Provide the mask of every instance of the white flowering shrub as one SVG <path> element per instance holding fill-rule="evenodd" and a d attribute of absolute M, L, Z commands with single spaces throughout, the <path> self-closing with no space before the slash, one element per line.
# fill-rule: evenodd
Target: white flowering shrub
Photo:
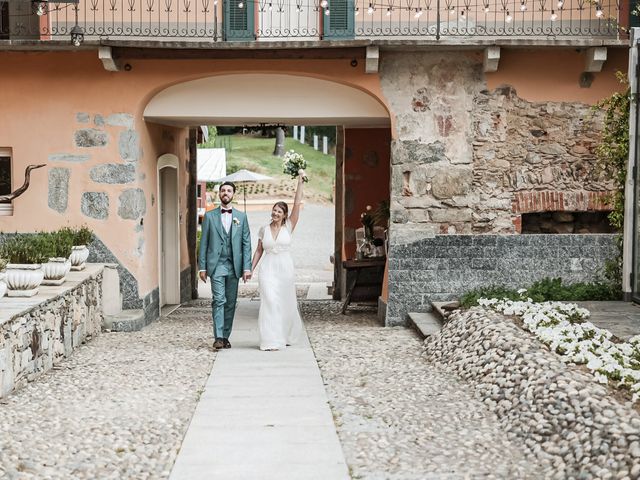
<path fill-rule="evenodd" d="M 477 301 L 480 306 L 494 310 L 503 314 L 521 317 L 525 327 L 552 350 L 562 355 L 565 361 L 578 364 L 585 364 L 599 383 L 611 383 L 630 389 L 633 403 L 640 399 L 640 334 L 623 343 L 615 343 L 611 341 L 612 334 L 607 330 L 599 328 L 587 320 L 590 315 L 589 311 L 574 304 L 558 302 L 546 302 L 536 303 L 530 298 L 524 298 L 520 301 L 492 298 L 482 298 Z"/>

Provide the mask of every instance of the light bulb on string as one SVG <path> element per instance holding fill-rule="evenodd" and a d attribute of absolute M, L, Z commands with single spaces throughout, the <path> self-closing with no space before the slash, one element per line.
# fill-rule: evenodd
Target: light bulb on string
<path fill-rule="evenodd" d="M 354 13 L 355 16 L 358 16 L 360 13 L 359 7 L 356 7 Z"/>
<path fill-rule="evenodd" d="M 562 8 L 564 4 L 564 0 L 558 0 L 557 5 L 558 9 L 561 9 Z"/>
<path fill-rule="evenodd" d="M 386 16 L 391 16 L 392 11 L 391 7 L 388 7 L 386 11 Z"/>
<path fill-rule="evenodd" d="M 505 19 L 506 23 L 511 23 L 513 19 L 513 18 L 508 10 Z"/>
<path fill-rule="evenodd" d="M 603 11 L 601 7 L 602 6 L 596 5 L 596 10 L 595 14 L 597 18 L 600 18 L 604 16 Z"/>
<path fill-rule="evenodd" d="M 372 4 L 370 2 L 367 12 L 370 16 L 371 15 L 374 13 L 375 9 L 374 9 Z"/>
<path fill-rule="evenodd" d="M 328 2 L 327 0 L 323 0 L 320 2 L 320 6 L 323 8 L 326 8 L 328 6 Z"/>
<path fill-rule="evenodd" d="M 241 0 L 238 4 L 238 8 L 242 9 L 244 6 L 244 4 Z"/>
<path fill-rule="evenodd" d="M 45 4 L 41 2 L 39 4 L 38 2 L 36 13 L 37 16 L 43 16 L 45 12 Z"/>
<path fill-rule="evenodd" d="M 526 2 L 522 1 L 520 6 L 520 10 L 523 12 L 527 10 Z"/>
<path fill-rule="evenodd" d="M 557 15 L 553 9 L 551 12 L 551 15 L 550 19 L 553 23 L 554 22 L 557 20 Z"/>
<path fill-rule="evenodd" d="M 330 9 L 328 8 L 326 9 L 325 10 L 325 16 L 330 16 Z"/>
<path fill-rule="evenodd" d="M 218 5 L 218 0 L 214 0 L 213 5 L 216 6 Z"/>
<path fill-rule="evenodd" d="M 484 5 L 484 13 L 489 13 L 490 10 L 489 5 L 488 3 Z"/>

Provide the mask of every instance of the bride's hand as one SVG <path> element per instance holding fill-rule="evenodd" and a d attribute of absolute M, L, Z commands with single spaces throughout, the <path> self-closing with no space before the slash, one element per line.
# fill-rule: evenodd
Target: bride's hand
<path fill-rule="evenodd" d="M 306 174 L 304 169 L 299 169 L 298 172 L 299 177 L 299 181 L 304 181 L 304 182 L 308 181 Z"/>

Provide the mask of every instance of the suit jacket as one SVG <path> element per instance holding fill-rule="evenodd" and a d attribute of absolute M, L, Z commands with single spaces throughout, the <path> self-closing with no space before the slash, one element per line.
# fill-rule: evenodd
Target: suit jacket
<path fill-rule="evenodd" d="M 208 276 L 212 276 L 218 263 L 222 249 L 222 244 L 225 234 L 221 219 L 221 209 L 217 208 L 206 213 L 202 225 L 202 232 L 199 250 L 199 270 L 206 270 Z M 251 243 L 249 226 L 245 213 L 233 208 L 232 213 L 232 219 L 230 232 L 234 271 L 239 279 L 244 271 L 251 271 Z"/>

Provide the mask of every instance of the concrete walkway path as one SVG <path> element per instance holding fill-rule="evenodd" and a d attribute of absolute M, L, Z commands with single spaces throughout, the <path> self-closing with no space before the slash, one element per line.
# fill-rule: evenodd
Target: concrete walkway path
<path fill-rule="evenodd" d="M 349 479 L 349 474 L 330 410 L 323 382 L 306 333 L 299 344 L 280 352 L 263 352 L 258 349 L 257 318 L 259 303 L 240 298 L 230 341 L 234 347 L 219 352 L 187 432 L 170 477 L 171 480 L 223 479 L 298 480 L 316 479 L 320 480 Z"/>

